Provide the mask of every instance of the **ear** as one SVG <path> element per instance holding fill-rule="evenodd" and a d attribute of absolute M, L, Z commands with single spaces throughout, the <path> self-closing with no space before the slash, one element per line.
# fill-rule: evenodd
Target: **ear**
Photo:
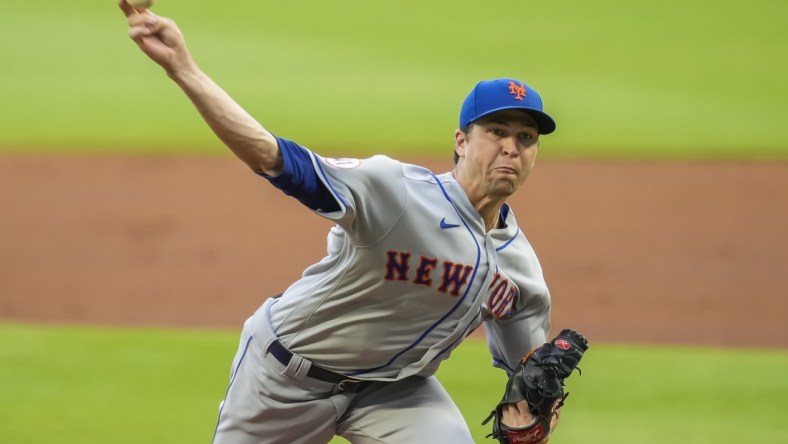
<path fill-rule="evenodd" d="M 465 133 L 458 129 L 455 132 L 455 153 L 460 157 L 464 157 L 466 148 L 468 141 L 468 134 Z"/>

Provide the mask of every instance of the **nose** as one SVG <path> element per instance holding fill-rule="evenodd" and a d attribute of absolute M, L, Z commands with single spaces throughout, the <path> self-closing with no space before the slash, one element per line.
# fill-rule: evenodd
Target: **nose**
<path fill-rule="evenodd" d="M 511 157 L 515 157 L 519 156 L 519 150 L 517 145 L 517 141 L 515 137 L 507 137 L 500 140 L 502 154 Z"/>

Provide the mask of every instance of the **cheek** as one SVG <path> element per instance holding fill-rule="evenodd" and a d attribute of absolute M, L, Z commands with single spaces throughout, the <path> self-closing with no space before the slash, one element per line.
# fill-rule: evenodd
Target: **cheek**
<path fill-rule="evenodd" d="M 527 151 L 523 151 L 519 157 L 519 161 L 521 169 L 527 169 L 532 165 L 533 161 L 533 159 L 531 155 Z"/>
<path fill-rule="evenodd" d="M 538 151 L 535 147 L 532 149 L 528 150 L 524 158 L 526 160 L 526 164 L 530 169 L 534 166 Z"/>
<path fill-rule="evenodd" d="M 472 164 L 479 168 L 483 169 L 485 165 L 490 163 L 489 157 L 490 157 L 484 147 L 480 145 L 476 145 L 471 149 L 466 150 L 465 154 L 467 159 L 471 161 Z"/>
<path fill-rule="evenodd" d="M 536 157 L 536 153 L 535 152 L 527 154 L 521 157 L 522 163 L 522 180 L 525 180 L 528 176 L 533 168 L 535 164 Z"/>

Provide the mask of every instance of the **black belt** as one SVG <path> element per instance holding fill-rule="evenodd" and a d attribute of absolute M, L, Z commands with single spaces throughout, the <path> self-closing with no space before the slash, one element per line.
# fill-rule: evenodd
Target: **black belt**
<path fill-rule="evenodd" d="M 347 376 L 324 369 L 312 364 L 307 372 L 307 376 L 321 381 L 339 385 L 338 390 L 343 391 L 355 392 L 360 389 L 363 381 L 349 378 Z M 283 365 L 287 366 L 294 355 L 277 340 L 274 340 L 267 350 Z"/>

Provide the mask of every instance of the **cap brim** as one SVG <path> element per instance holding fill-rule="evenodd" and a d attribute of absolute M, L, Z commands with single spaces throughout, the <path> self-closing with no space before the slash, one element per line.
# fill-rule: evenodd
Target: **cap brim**
<path fill-rule="evenodd" d="M 548 115 L 542 111 L 530 108 L 514 106 L 506 106 L 490 110 L 476 117 L 473 121 L 476 121 L 481 118 L 500 111 L 514 109 L 522 110 L 528 114 L 535 120 L 539 134 L 549 134 L 555 131 L 556 127 L 555 121 Z"/>

